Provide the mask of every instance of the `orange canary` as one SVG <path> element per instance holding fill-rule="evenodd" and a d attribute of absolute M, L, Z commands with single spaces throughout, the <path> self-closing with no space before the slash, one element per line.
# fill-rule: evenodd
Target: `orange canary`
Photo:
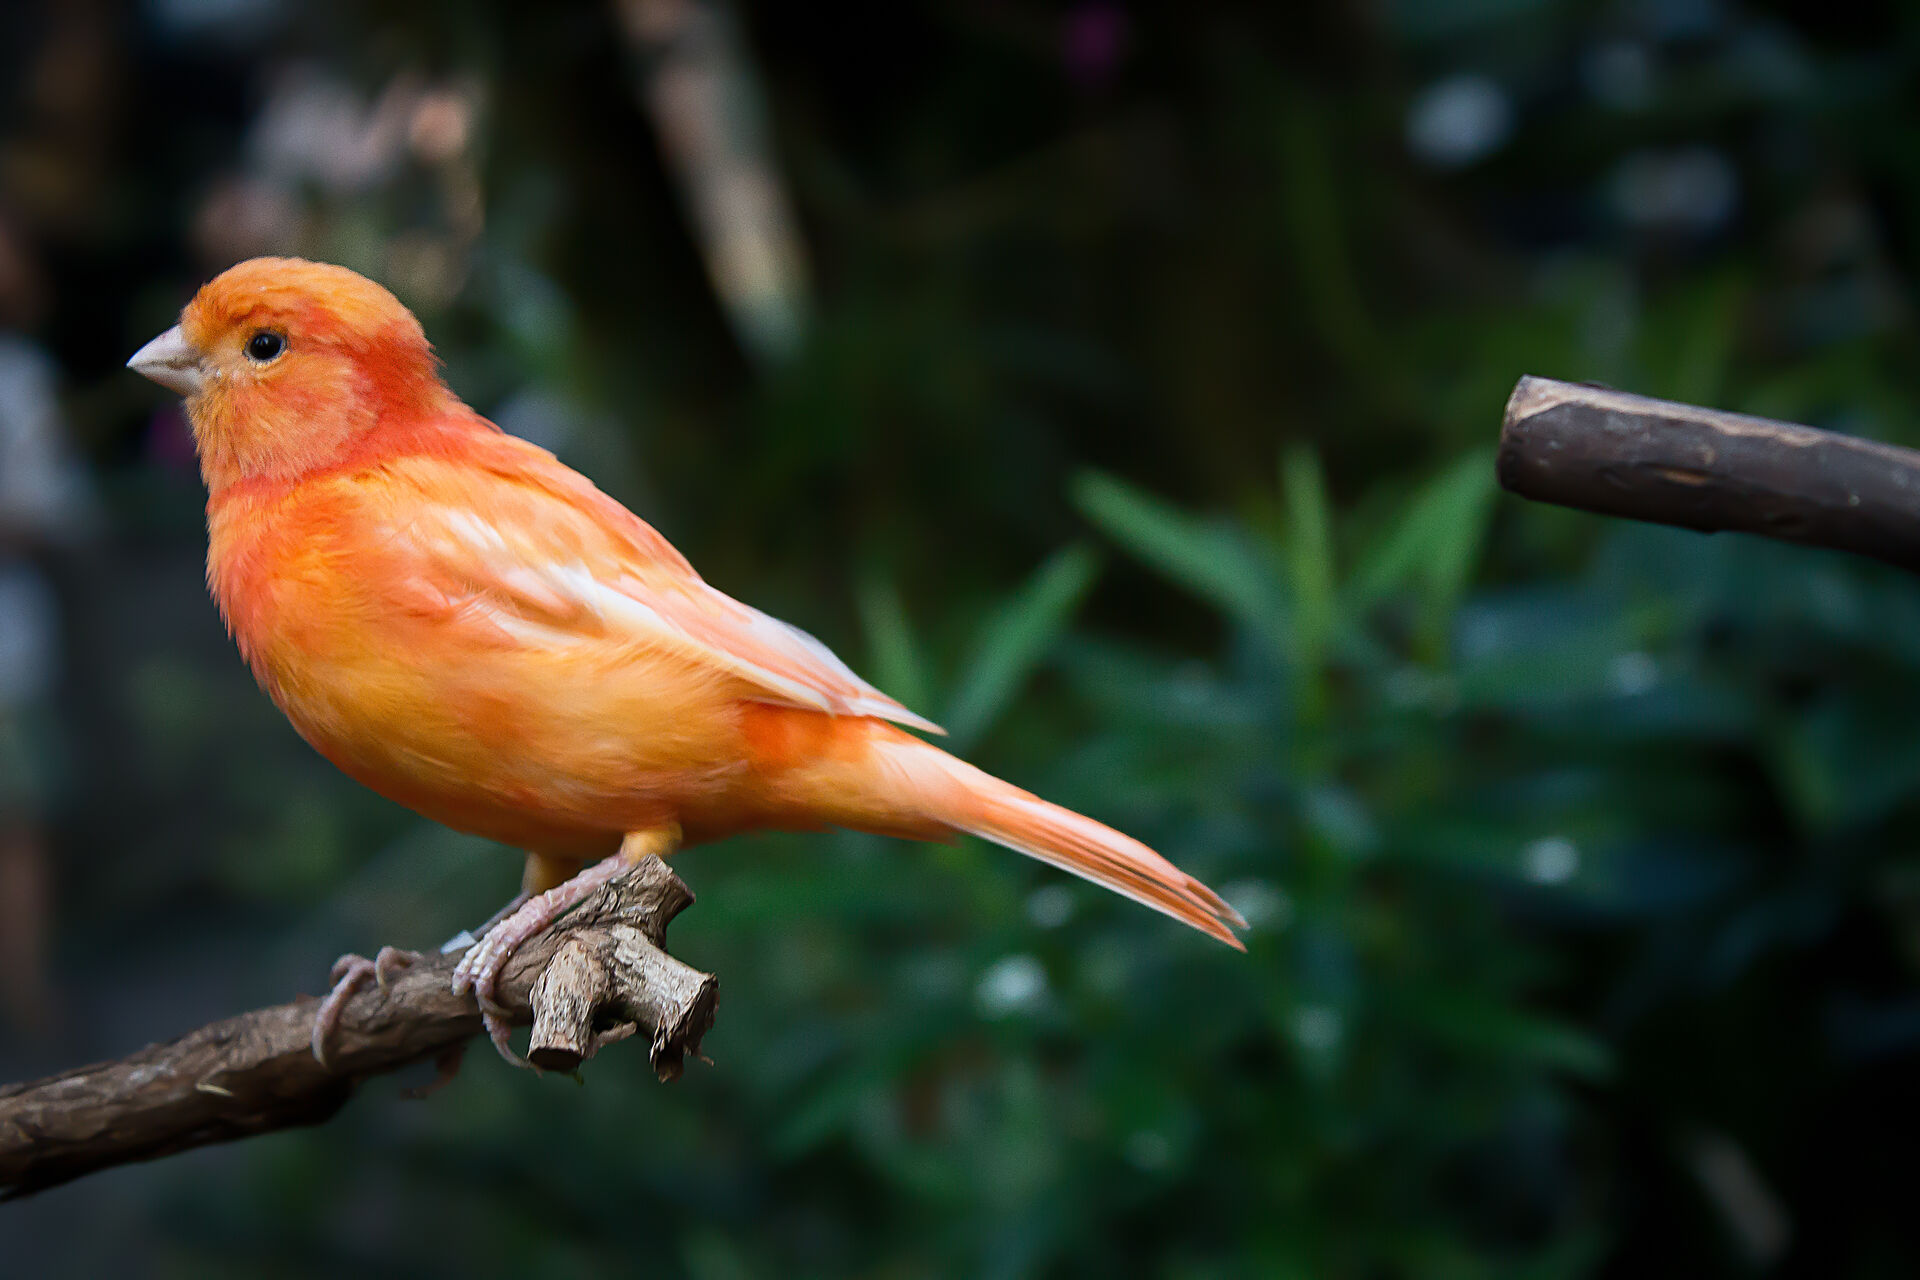
<path fill-rule="evenodd" d="M 205 284 L 172 327 L 133 356 L 128 367 L 183 395 L 208 492 L 209 590 L 258 682 L 310 745 L 360 783 L 443 824 L 527 851 L 523 895 L 465 955 L 455 985 L 475 991 L 498 1045 L 506 1041 L 491 997 L 506 956 L 632 860 L 744 831 L 835 826 L 929 841 L 969 832 L 1103 885 L 1237 948 L 1241 917 L 1211 890 L 1132 838 L 986 774 L 899 727 L 940 731 L 862 680 L 815 638 L 711 588 L 659 533 L 546 451 L 505 433 L 465 405 L 443 382 L 421 324 L 387 289 L 347 269 L 295 259 L 251 259 Z M 330 1016 L 373 967 L 344 956 Z M 314 1034 L 322 1061 L 329 1016 Z M 388 950 L 380 971 L 407 957 Z"/>

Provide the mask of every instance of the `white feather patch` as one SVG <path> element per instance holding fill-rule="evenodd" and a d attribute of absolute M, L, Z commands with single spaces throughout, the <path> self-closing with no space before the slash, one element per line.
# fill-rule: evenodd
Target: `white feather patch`
<path fill-rule="evenodd" d="M 661 650 L 721 669 L 755 687 L 768 701 L 839 715 L 878 717 L 934 733 L 945 731 L 907 710 L 864 681 L 819 640 L 800 629 L 730 598 L 689 573 L 655 581 L 616 559 L 599 573 L 580 554 L 592 544 L 592 530 L 579 530 L 563 515 L 552 526 L 502 529 L 468 510 L 437 503 L 424 509 L 402 532 L 408 542 L 462 584 L 493 599 L 492 622 L 524 643 L 550 645 L 610 637 Z"/>

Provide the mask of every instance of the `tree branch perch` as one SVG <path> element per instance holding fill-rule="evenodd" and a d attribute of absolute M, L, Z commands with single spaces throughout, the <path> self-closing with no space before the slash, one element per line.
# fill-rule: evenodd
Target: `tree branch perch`
<path fill-rule="evenodd" d="M 1653 399 L 1583 384 L 1523 376 L 1507 404 L 1496 468 L 1501 485 L 1521 497 L 1601 513 L 1713 532 L 1728 529 L 1851 552 L 1920 572 L 1920 452 L 1794 424 Z"/>
<path fill-rule="evenodd" d="M 346 1007 L 332 1051 L 332 1071 L 311 1056 L 310 1035 L 317 1002 L 311 997 L 226 1019 L 114 1061 L 93 1064 L 38 1081 L 0 1087 L 0 1200 L 22 1196 L 113 1166 L 331 1118 L 364 1079 L 423 1061 L 436 1061 L 449 1073 L 467 1042 L 483 1030 L 472 996 L 455 996 L 449 984 L 457 956 L 448 955 L 402 972 L 384 992 L 370 983 Z M 663 950 L 664 929 L 694 896 L 659 858 L 647 858 L 516 953 L 503 970 L 499 1000 L 518 1022 L 535 1023 L 530 1059 L 541 1067 L 569 1072 L 603 1046 L 638 1032 L 650 1037 L 649 1060 L 661 1081 L 674 1080 L 712 1023 L 718 980 L 673 958 Z"/>

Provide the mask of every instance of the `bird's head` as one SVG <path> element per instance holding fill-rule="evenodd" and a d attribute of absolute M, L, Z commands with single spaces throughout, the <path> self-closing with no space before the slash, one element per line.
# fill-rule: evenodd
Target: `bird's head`
<path fill-rule="evenodd" d="M 237 264 L 203 286 L 183 311 L 179 322 L 131 357 L 127 366 L 184 396 L 205 479 L 216 491 L 241 480 L 290 480 L 336 461 L 389 415 L 428 412 L 448 396 L 422 328 L 410 311 L 382 286 L 343 267 L 295 259 L 259 258 Z"/>

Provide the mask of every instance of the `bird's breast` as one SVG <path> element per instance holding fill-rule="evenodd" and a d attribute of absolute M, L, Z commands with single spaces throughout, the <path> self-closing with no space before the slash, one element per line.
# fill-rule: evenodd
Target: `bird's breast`
<path fill-rule="evenodd" d="M 402 542 L 295 503 L 234 506 L 210 518 L 209 583 L 236 641 L 262 686 L 307 741 L 346 772 L 379 792 L 448 824 L 525 846 L 554 845 L 567 833 L 632 830 L 707 803 L 739 783 L 746 761 L 738 691 L 727 677 L 647 647 L 527 625 L 482 591 L 464 593 L 425 583 L 406 561 Z"/>

